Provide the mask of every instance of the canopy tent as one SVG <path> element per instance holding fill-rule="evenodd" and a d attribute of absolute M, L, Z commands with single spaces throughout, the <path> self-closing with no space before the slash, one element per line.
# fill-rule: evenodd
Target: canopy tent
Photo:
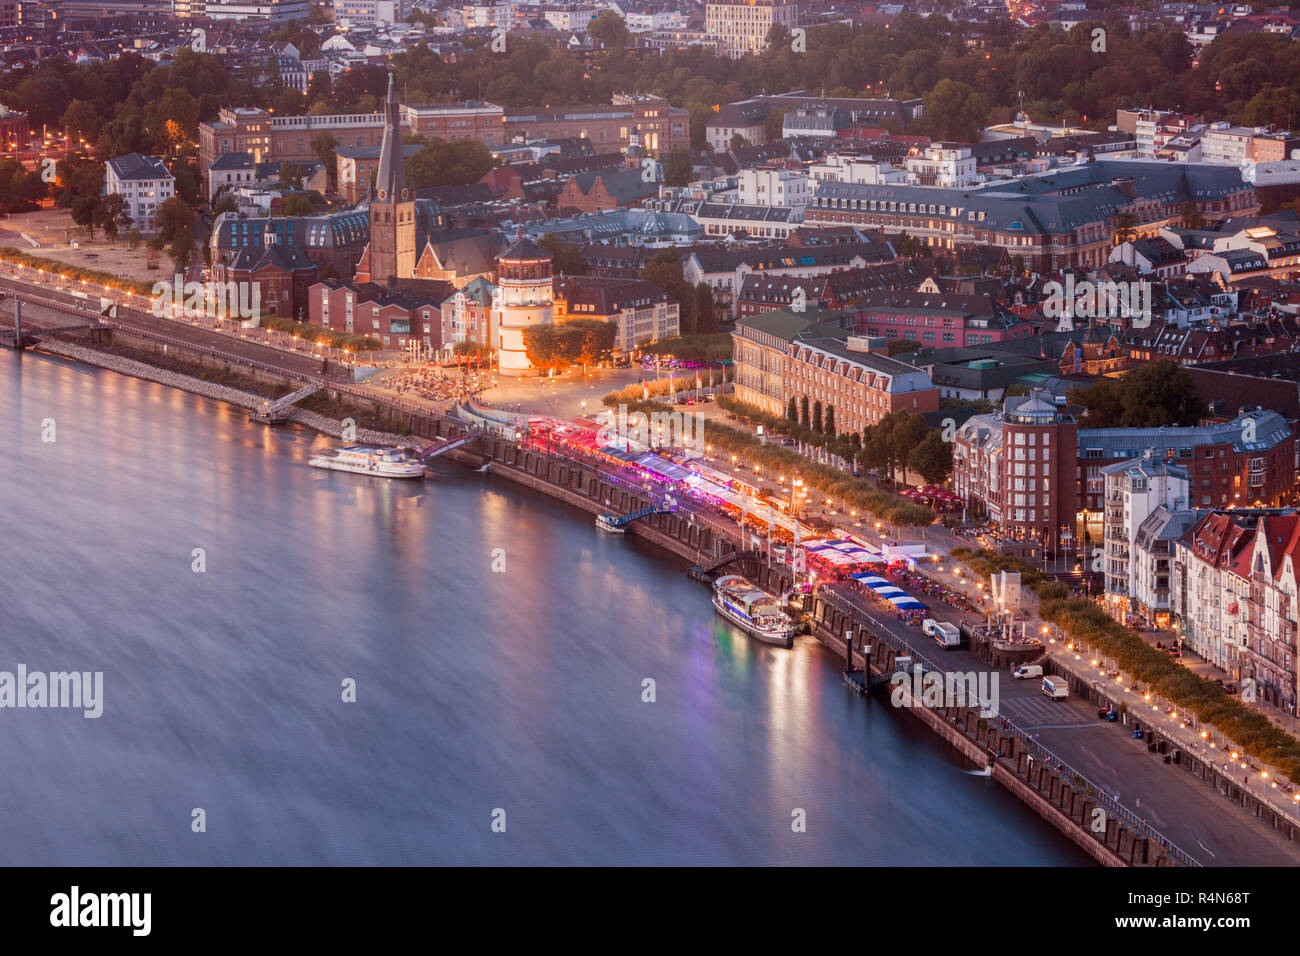
<path fill-rule="evenodd" d="M 893 583 L 877 575 L 866 573 L 852 574 L 853 578 L 860 581 L 869 588 L 879 597 L 887 601 L 900 610 L 922 610 L 928 608 L 925 604 L 917 600 Z"/>

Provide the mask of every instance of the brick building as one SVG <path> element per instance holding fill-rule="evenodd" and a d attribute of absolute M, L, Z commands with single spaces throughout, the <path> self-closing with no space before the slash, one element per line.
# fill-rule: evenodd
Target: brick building
<path fill-rule="evenodd" d="M 953 293 L 885 291 L 869 292 L 861 297 L 854 308 L 859 331 L 868 336 L 883 336 L 890 340 L 913 340 L 928 345 L 985 345 L 1026 338 L 1033 336 L 1033 327 L 988 295 L 964 295 Z"/>
<path fill-rule="evenodd" d="M 262 315 L 288 317 L 301 321 L 306 320 L 307 304 L 307 290 L 317 277 L 318 266 L 297 247 L 277 245 L 272 242 L 259 247 L 250 246 L 214 259 L 212 267 L 213 279 L 217 282 L 255 283 L 259 291 Z"/>
<path fill-rule="evenodd" d="M 306 320 L 317 326 L 351 334 L 375 336 L 388 348 L 404 349 L 412 340 L 436 351 L 442 347 L 442 322 L 441 303 L 454 289 L 449 283 L 433 280 L 398 280 L 393 288 L 384 288 L 372 283 L 359 283 L 330 279 L 311 284 L 306 296 L 308 306 Z"/>
<path fill-rule="evenodd" d="M 833 409 L 838 432 L 859 432 L 892 412 L 902 410 L 921 414 L 939 410 L 938 391 L 924 372 L 873 350 L 868 340 L 852 336 L 846 327 L 852 320 L 848 313 L 810 308 L 803 312 L 778 310 L 738 320 L 733 332 L 736 397 L 769 413 L 784 416 L 792 397 L 798 405 L 806 395 L 811 406 L 815 401 Z"/>
<path fill-rule="evenodd" d="M 1079 429 L 1067 412 L 1055 407 L 1045 391 L 1036 390 L 1031 398 L 1008 397 L 999 413 L 973 416 L 955 432 L 953 485 L 972 510 L 983 510 L 1012 536 L 1040 540 L 1046 533 L 1048 546 L 1062 538 L 1104 540 L 1105 467 L 1150 455 L 1148 460 L 1172 462 L 1186 470 L 1189 479 L 1188 508 L 1263 507 L 1277 505 L 1294 484 L 1296 446 L 1292 429 L 1278 413 L 1261 409 L 1245 412 L 1229 421 L 1189 427 Z M 1018 462 L 1031 463 L 1036 459 L 1020 456 L 1023 427 L 1020 421 L 1027 414 L 1056 429 L 1049 441 L 1059 466 L 1048 475 L 1017 471 Z M 1053 525 L 1044 520 L 1044 504 L 1050 507 Z M 1028 478 L 1039 478 L 1032 488 Z"/>

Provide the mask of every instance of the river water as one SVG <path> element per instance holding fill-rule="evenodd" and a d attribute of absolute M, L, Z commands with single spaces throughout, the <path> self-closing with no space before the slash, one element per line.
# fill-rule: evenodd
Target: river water
<path fill-rule="evenodd" d="M 840 683 L 837 660 L 809 637 L 790 651 L 760 646 L 715 618 L 705 588 L 683 575 L 683 563 L 634 539 L 597 533 L 589 515 L 447 462 L 425 483 L 388 482 L 307 468 L 308 453 L 331 443 L 311 432 L 251 425 L 238 409 L 159 386 L 33 354 L 0 353 L 0 670 L 103 672 L 102 717 L 70 709 L 0 708 L 0 862 L 7 864 L 1080 864 L 1088 858 L 988 778 L 972 775 L 911 717 L 853 695 Z"/>

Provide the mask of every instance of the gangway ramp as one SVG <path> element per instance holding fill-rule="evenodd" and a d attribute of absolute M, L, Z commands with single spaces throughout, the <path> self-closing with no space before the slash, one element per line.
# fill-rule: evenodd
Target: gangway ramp
<path fill-rule="evenodd" d="M 324 387 L 323 382 L 314 381 L 293 392 L 274 400 L 263 402 L 261 406 L 249 416 L 250 420 L 272 425 L 282 423 L 288 419 L 289 410 L 292 406 L 319 391 Z"/>

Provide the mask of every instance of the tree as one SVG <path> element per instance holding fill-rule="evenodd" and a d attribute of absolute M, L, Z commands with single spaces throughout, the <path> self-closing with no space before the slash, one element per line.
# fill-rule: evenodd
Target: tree
<path fill-rule="evenodd" d="M 103 118 L 97 109 L 88 101 L 74 98 L 63 114 L 60 121 L 62 126 L 70 128 L 83 138 L 91 142 L 98 138 L 102 125 Z"/>
<path fill-rule="evenodd" d="M 720 326 L 712 291 L 707 282 L 702 281 L 695 286 L 694 293 L 697 331 L 701 334 L 716 334 Z"/>
<path fill-rule="evenodd" d="M 768 115 L 764 122 L 764 127 L 765 135 L 768 141 L 774 141 L 782 138 L 784 130 L 784 117 L 789 110 L 785 109 L 773 109 Z"/>
<path fill-rule="evenodd" d="M 792 424 L 798 424 L 798 412 L 796 399 L 792 396 L 789 400 L 786 413 L 787 420 Z"/>
<path fill-rule="evenodd" d="M 820 400 L 815 400 L 813 407 L 811 425 L 813 431 L 819 433 L 823 432 L 823 415 L 822 404 Z"/>
<path fill-rule="evenodd" d="M 89 238 L 93 240 L 98 211 L 101 203 L 100 197 L 94 196 L 78 196 L 71 201 L 70 208 L 71 217 L 75 223 L 88 229 Z"/>
<path fill-rule="evenodd" d="M 212 208 L 212 212 L 214 220 L 219 215 L 226 212 L 236 212 L 238 209 L 238 205 L 232 193 L 226 191 L 221 193 L 217 201 Z"/>
<path fill-rule="evenodd" d="M 824 424 L 824 432 L 831 437 L 835 437 L 836 433 L 835 426 L 835 418 L 833 405 L 828 404 L 826 408 L 826 412 Z"/>
<path fill-rule="evenodd" d="M 623 18 L 611 10 L 604 10 L 589 23 L 587 31 L 589 36 L 601 42 L 604 47 L 617 48 L 625 47 L 630 39 L 630 33 Z"/>
<path fill-rule="evenodd" d="M 680 187 L 688 185 L 691 179 L 693 169 L 689 150 L 682 148 L 676 148 L 666 153 L 664 180 L 665 184 L 669 186 Z"/>
<path fill-rule="evenodd" d="M 94 221 L 103 231 L 111 243 L 115 243 L 119 232 L 132 224 L 132 219 L 129 202 L 124 196 L 117 194 L 110 194 L 103 197 L 94 215 Z"/>
<path fill-rule="evenodd" d="M 738 149 L 750 145 L 749 141 L 740 133 L 736 133 L 731 137 L 729 145 L 731 149 Z"/>
<path fill-rule="evenodd" d="M 1161 360 L 1140 365 L 1118 378 L 1104 378 L 1089 386 L 1071 390 L 1068 397 L 1088 410 L 1079 425 L 1089 428 L 1123 427 L 1136 428 L 1151 428 L 1173 426 L 1194 426 L 1209 414 L 1209 407 L 1197 391 L 1193 380 L 1186 370 L 1172 360 Z"/>
<path fill-rule="evenodd" d="M 578 246 L 562 241 L 548 230 L 537 243 L 540 248 L 550 253 L 553 259 L 553 270 L 556 275 L 585 276 L 589 274 L 589 267 Z"/>
<path fill-rule="evenodd" d="M 640 277 L 664 291 L 679 303 L 679 326 L 681 335 L 692 335 L 698 331 L 698 316 L 694 289 L 683 275 L 680 249 L 666 248 L 653 254 L 643 265 Z"/>
<path fill-rule="evenodd" d="M 159 206 L 155 220 L 156 234 L 150 241 L 150 247 L 160 251 L 165 250 L 179 273 L 185 273 L 193 257 L 196 235 L 193 209 L 180 198 L 173 197 L 166 200 Z"/>
<path fill-rule="evenodd" d="M 310 142 L 311 151 L 325 167 L 327 174 L 332 180 L 336 173 L 336 163 L 334 151 L 338 145 L 338 141 L 333 134 L 327 131 L 320 131 L 312 135 Z"/>
<path fill-rule="evenodd" d="M 944 441 L 939 431 L 930 429 L 923 441 L 909 452 L 907 460 L 908 467 L 919 474 L 926 483 L 937 485 L 945 481 L 953 470 L 953 443 Z"/>
<path fill-rule="evenodd" d="M 422 146 L 421 150 L 407 160 L 406 170 L 409 183 L 416 189 L 447 185 L 466 185 L 479 181 L 493 166 L 492 156 L 480 141 L 469 139 L 457 139 L 449 142 L 435 136 Z"/>
<path fill-rule="evenodd" d="M 48 193 L 47 185 L 42 178 L 39 169 L 28 171 L 17 159 L 7 158 L 0 161 L 0 209 L 6 212 L 24 211 L 35 207 L 38 201 Z"/>
<path fill-rule="evenodd" d="M 315 209 L 307 197 L 299 193 L 285 195 L 281 200 L 279 206 L 279 214 L 288 217 L 314 215 Z"/>
<path fill-rule="evenodd" d="M 801 412 L 800 423 L 804 428 L 808 428 L 810 424 L 809 403 L 809 397 L 805 394 L 801 400 Z"/>

